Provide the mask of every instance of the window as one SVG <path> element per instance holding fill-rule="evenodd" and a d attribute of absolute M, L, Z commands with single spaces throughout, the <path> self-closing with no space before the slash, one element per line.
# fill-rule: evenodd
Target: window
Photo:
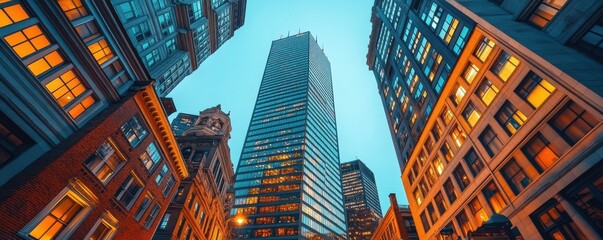
<path fill-rule="evenodd" d="M 158 184 L 160 184 L 162 180 L 169 171 L 167 164 L 167 163 L 162 166 L 161 170 L 156 177 L 155 182 Z"/>
<path fill-rule="evenodd" d="M 450 97 L 455 106 L 459 106 L 458 105 L 462 100 L 466 93 L 466 92 L 465 88 L 457 84 L 456 89 Z"/>
<path fill-rule="evenodd" d="M 600 16 L 596 23 L 576 42 L 576 47 L 584 53 L 600 61 L 603 61 L 603 16 Z"/>
<path fill-rule="evenodd" d="M 469 178 L 465 172 L 462 166 L 460 164 L 454 169 L 453 174 L 455 179 L 461 191 L 461 192 L 465 190 L 468 185 L 470 184 L 470 180 Z"/>
<path fill-rule="evenodd" d="M 96 101 L 95 97 L 93 95 L 89 95 L 89 96 L 85 98 L 81 101 L 79 102 L 69 110 L 68 111 L 71 117 L 75 119 L 92 106 Z"/>
<path fill-rule="evenodd" d="M 13 50 L 20 58 L 24 58 L 50 45 L 50 42 L 46 36 L 42 31 L 38 25 L 34 25 L 24 29 L 11 34 L 4 37 L 5 41 L 10 45 Z"/>
<path fill-rule="evenodd" d="M 49 203 L 45 209 L 20 231 L 21 236 L 36 239 L 67 239 L 74 231 L 91 209 L 90 205 L 86 203 L 85 198 L 72 190 L 66 187 L 54 200 Z M 75 187 L 83 187 L 81 186 L 72 186 Z"/>
<path fill-rule="evenodd" d="M 452 128 L 451 133 L 450 131 L 450 136 L 457 147 L 460 148 L 464 142 L 466 140 L 467 136 L 463 130 L 462 130 L 458 124 L 455 124 Z"/>
<path fill-rule="evenodd" d="M 153 0 L 152 2 L 153 6 L 156 11 L 163 9 L 167 7 L 166 1 L 164 0 Z"/>
<path fill-rule="evenodd" d="M 445 125 L 447 126 L 449 124 L 453 117 L 453 113 L 451 112 L 449 108 L 445 107 L 441 114 L 440 113 L 440 118 L 441 118 L 444 124 Z"/>
<path fill-rule="evenodd" d="M 540 29 L 545 27 L 557 13 L 565 4 L 568 0 L 542 0 L 541 2 L 529 18 L 529 22 L 535 26 Z"/>
<path fill-rule="evenodd" d="M 463 158 L 473 176 L 477 176 L 477 174 L 481 172 L 481 171 L 484 167 L 484 165 L 482 161 L 477 155 L 476 151 L 472 148 L 470 148 L 466 155 Z"/>
<path fill-rule="evenodd" d="M 423 212 L 422 212 L 420 216 L 423 227 L 425 233 L 430 230 L 430 225 L 427 218 L 425 211 Z"/>
<path fill-rule="evenodd" d="M 102 64 L 113 57 L 113 54 L 105 39 L 102 39 L 98 41 L 89 45 L 88 48 L 90 52 L 96 60 L 99 65 Z"/>
<path fill-rule="evenodd" d="M 500 191 L 495 184 L 491 181 L 490 183 L 486 185 L 482 191 L 483 194 L 486 200 L 489 204 L 492 209 L 497 213 L 500 213 L 502 209 L 506 206 L 506 201 L 504 200 L 502 195 Z"/>
<path fill-rule="evenodd" d="M 176 38 L 172 38 L 172 39 L 166 41 L 165 44 L 166 49 L 167 51 L 168 56 L 177 50 L 176 42 Z"/>
<path fill-rule="evenodd" d="M 532 72 L 530 72 L 526 77 L 520 84 L 515 91 L 520 97 L 528 102 L 533 108 L 537 108 L 542 105 L 543 102 L 546 101 L 553 91 L 555 91 L 555 87 L 546 80 Z"/>
<path fill-rule="evenodd" d="M 58 2 L 61 8 L 69 20 L 74 20 L 79 18 L 83 16 L 87 16 L 89 14 L 88 13 L 85 7 L 80 0 L 59 0 Z M 93 239 L 97 239 L 99 238 L 95 238 Z"/>
<path fill-rule="evenodd" d="M 94 154 L 85 161 L 85 164 L 90 171 L 103 183 L 106 184 L 109 180 L 119 168 L 125 164 L 126 160 L 116 154 L 116 151 L 110 139 L 104 142 L 94 153 Z"/>
<path fill-rule="evenodd" d="M 436 123 L 435 123 L 431 131 L 433 135 L 433 136 L 436 143 L 440 138 L 441 134 L 442 136 L 442 131 L 438 124 Z"/>
<path fill-rule="evenodd" d="M 464 46 L 466 42 L 467 37 L 469 32 L 469 29 L 465 26 L 464 25 L 461 31 L 453 48 L 454 54 L 455 52 L 458 56 L 459 55 Z"/>
<path fill-rule="evenodd" d="M 138 178 L 130 174 L 121 185 L 114 195 L 114 196 L 126 209 L 130 209 L 132 205 L 142 190 L 143 186 L 139 181 Z"/>
<path fill-rule="evenodd" d="M 433 206 L 433 203 L 429 203 L 431 204 L 427 205 L 427 209 L 429 216 L 431 222 L 435 224 L 438 219 L 438 216 Z"/>
<path fill-rule="evenodd" d="M 480 42 L 478 46 L 475 50 L 474 55 L 479 58 L 482 62 L 485 62 L 495 45 L 495 43 L 486 37 L 483 37 Z"/>
<path fill-rule="evenodd" d="M 45 85 L 46 89 L 51 93 L 54 98 L 59 104 L 61 107 L 65 107 L 66 105 L 74 100 L 88 89 L 80 80 L 75 74 L 73 70 L 69 70 L 63 74 Z"/>
<path fill-rule="evenodd" d="M 147 131 L 145 127 L 141 124 L 136 116 L 134 116 L 121 126 L 121 130 L 124 136 L 129 142 L 132 147 L 136 147 L 146 135 Z"/>
<path fill-rule="evenodd" d="M 155 219 L 159 213 L 160 211 L 160 205 L 157 203 L 155 203 L 153 207 L 150 211 L 145 220 L 143 224 L 145 228 L 149 229 L 152 225 Z"/>
<path fill-rule="evenodd" d="M 191 23 L 203 17 L 202 14 L 202 8 L 201 1 L 197 1 L 189 5 L 189 22 L 191 22 Z"/>
<path fill-rule="evenodd" d="M 94 38 L 101 35 L 99 33 L 98 27 L 94 20 L 89 21 L 74 27 L 81 39 L 87 42 L 88 38 Z"/>
<path fill-rule="evenodd" d="M 125 22 L 139 16 L 139 12 L 141 8 L 138 6 L 137 1 L 128 1 L 118 5 L 116 9 L 117 10 L 121 11 L 122 15 L 126 18 L 121 21 Z"/>
<path fill-rule="evenodd" d="M 29 16 L 20 4 L 16 4 L 2 8 L 0 8 L 0 27 L 4 27 L 12 24 L 18 22 L 22 21 L 29 18 Z"/>
<path fill-rule="evenodd" d="M 159 229 L 164 230 L 167 228 L 167 224 L 169 223 L 169 218 L 170 220 L 171 214 L 169 213 L 165 213 L 164 217 L 162 219 L 160 224 Z"/>
<path fill-rule="evenodd" d="M 46 72 L 52 68 L 60 64 L 64 61 L 62 57 L 57 51 L 53 51 L 39 59 L 27 65 L 28 68 L 34 76 L 38 76 Z"/>
<path fill-rule="evenodd" d="M 497 75 L 504 81 L 507 81 L 509 78 L 513 73 L 519 64 L 519 60 L 512 56 L 508 53 L 503 51 L 499 56 L 495 63 L 492 66 L 490 70 Z"/>
<path fill-rule="evenodd" d="M 548 123 L 572 146 L 576 143 L 583 137 L 593 128 L 594 128 L 599 121 L 590 113 L 575 103 L 573 102 L 568 102 Z"/>
<path fill-rule="evenodd" d="M 444 142 L 444 143 L 441 148 L 441 152 L 444 157 L 446 161 L 446 162 L 450 162 L 453 157 L 454 157 L 454 153 L 452 152 L 451 148 L 447 142 Z"/>
<path fill-rule="evenodd" d="M 33 141 L 17 126 L 4 114 L 0 113 L 0 166 L 15 158 L 17 156 L 24 150 L 33 144 Z"/>
<path fill-rule="evenodd" d="M 556 150 L 548 141 L 542 134 L 539 133 L 531 139 L 522 149 L 523 152 L 526 156 L 535 166 L 538 172 L 541 173 L 552 165 L 558 159 L 558 155 Z"/>
<path fill-rule="evenodd" d="M 468 218 L 466 214 L 465 210 L 461 210 L 457 216 L 456 217 L 457 222 L 462 231 L 463 236 L 464 235 L 467 235 L 468 232 L 471 231 L 472 228 Z"/>
<path fill-rule="evenodd" d="M 159 53 L 157 49 L 154 49 L 146 55 L 145 54 L 145 59 L 149 68 L 153 66 L 158 62 L 161 60 L 161 55 L 160 57 Z"/>
<path fill-rule="evenodd" d="M 175 30 L 174 23 L 173 25 L 173 20 L 171 15 L 171 11 L 168 11 L 158 16 L 158 20 L 160 27 L 162 31 L 163 36 L 166 36 L 174 32 Z"/>
<path fill-rule="evenodd" d="M 524 114 L 508 101 L 503 104 L 500 110 L 496 113 L 495 117 L 500 125 L 511 135 L 515 133 L 525 122 L 527 118 Z"/>
<path fill-rule="evenodd" d="M 138 24 L 131 27 L 130 28 L 129 30 L 131 34 L 139 43 L 146 39 L 147 37 L 151 36 L 151 32 L 147 22 L 142 22 Z"/>
<path fill-rule="evenodd" d="M 156 146 L 152 141 L 140 157 L 140 159 L 149 172 L 152 172 L 159 163 L 161 160 L 161 155 Z"/>
<path fill-rule="evenodd" d="M 451 15 L 447 14 L 445 21 L 438 35 L 446 44 L 450 43 L 455 33 L 459 23 L 459 21 L 451 16 Z"/>
<path fill-rule="evenodd" d="M 439 192 L 435 195 L 434 199 L 436 206 L 441 216 L 442 215 L 445 213 L 447 209 L 447 205 L 445 201 L 444 200 L 443 196 L 441 192 Z"/>
<path fill-rule="evenodd" d="M 455 201 L 457 197 L 457 193 L 450 179 L 449 179 L 444 183 L 443 187 L 444 192 L 446 195 L 451 205 Z"/>
<path fill-rule="evenodd" d="M 580 230 L 565 210 L 556 200 L 552 200 L 544 205 L 530 216 L 543 238 L 548 239 L 587 239 Z"/>
<path fill-rule="evenodd" d="M 432 160 L 432 164 L 438 176 L 440 176 L 443 172 L 445 168 L 439 156 L 435 155 L 437 156 Z"/>
<path fill-rule="evenodd" d="M 599 233 L 603 232 L 603 215 L 600 214 L 603 210 L 603 185 L 603 164 L 599 164 L 593 167 L 588 170 L 588 173 L 583 174 L 580 179 L 570 185 L 571 191 L 563 194 L 569 198 L 567 200 L 580 212 L 587 222 L 589 222 L 594 229 Z"/>
<path fill-rule="evenodd" d="M 523 170 L 523 168 L 519 166 L 514 158 L 511 158 L 508 163 L 503 166 L 501 170 L 501 173 L 512 190 L 515 195 L 519 194 L 524 189 L 531 183 L 531 179 L 527 176 Z"/>
<path fill-rule="evenodd" d="M 483 208 L 482 205 L 477 197 L 475 197 L 469 204 L 469 208 L 472 214 L 472 216 L 474 220 L 477 225 L 481 226 L 483 222 L 488 221 L 489 217 Z"/>
<path fill-rule="evenodd" d="M 416 188 L 418 189 L 415 189 L 414 193 L 415 199 L 417 203 L 417 205 L 419 205 L 420 206 L 422 202 L 423 196 L 420 190 L 420 189 Z"/>
<path fill-rule="evenodd" d="M 484 103 L 487 106 L 489 106 L 500 90 L 495 86 L 488 79 L 484 79 L 479 86 L 476 91 L 476 93 Z"/>
<path fill-rule="evenodd" d="M 428 26 L 429 26 L 434 30 L 435 30 L 443 13 L 443 9 L 434 2 L 433 2 L 427 14 L 423 13 L 422 18 Z"/>
<path fill-rule="evenodd" d="M 495 132 L 494 132 L 490 126 L 487 126 L 484 130 L 479 136 L 480 143 L 482 144 L 488 153 L 490 157 L 493 157 L 502 147 L 502 143 Z"/>
<path fill-rule="evenodd" d="M 144 214 L 151 202 L 153 198 L 150 194 L 146 193 L 145 197 L 141 203 L 138 207 L 134 215 L 134 217 L 136 220 L 140 220 Z"/>
<path fill-rule="evenodd" d="M 466 107 L 463 111 L 463 116 L 464 118 L 468 123 L 471 127 L 474 127 L 480 118 L 481 116 L 481 114 L 474 104 L 471 102 L 469 102 Z"/>
<path fill-rule="evenodd" d="M 99 219 L 99 221 L 98 221 L 85 239 L 100 240 L 107 240 L 112 239 L 114 234 L 117 230 L 116 226 L 118 222 L 111 223 L 110 224 L 109 219 L 114 219 L 114 217 L 110 216 L 106 216 L 107 214 L 106 213 L 102 216 L 108 219 Z"/>
<path fill-rule="evenodd" d="M 462 76 L 464 76 L 463 77 L 467 83 L 472 84 L 476 76 L 479 71 L 479 69 L 475 64 L 471 63 L 469 63 L 466 67 L 464 72 Z"/>
<path fill-rule="evenodd" d="M 169 195 L 169 194 L 173 188 L 176 182 L 176 180 L 174 176 L 172 175 L 170 175 L 170 178 L 169 178 L 163 191 L 163 195 L 165 196 Z"/>

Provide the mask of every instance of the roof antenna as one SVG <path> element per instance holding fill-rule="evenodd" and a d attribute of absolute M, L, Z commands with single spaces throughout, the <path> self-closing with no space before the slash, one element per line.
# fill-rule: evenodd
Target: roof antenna
<path fill-rule="evenodd" d="M 290 29 L 288 32 L 288 38 L 290 35 Z"/>
<path fill-rule="evenodd" d="M 302 33 L 301 32 L 301 29 L 298 29 L 298 34 Z"/>

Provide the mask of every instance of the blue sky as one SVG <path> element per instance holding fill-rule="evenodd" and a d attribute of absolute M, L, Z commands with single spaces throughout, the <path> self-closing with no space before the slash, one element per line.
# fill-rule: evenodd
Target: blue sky
<path fill-rule="evenodd" d="M 221 104 L 224 112 L 230 111 L 233 129 L 229 143 L 233 165 L 237 165 L 272 41 L 298 32 L 310 31 L 318 41 L 331 63 L 339 141 L 340 161 L 345 162 L 359 158 L 375 173 L 382 209 L 385 214 L 389 206 L 388 193 L 396 193 L 399 203 L 407 204 L 400 177 L 400 171 L 374 77 L 366 64 L 367 47 L 371 28 L 370 19 L 372 0 L 356 0 L 352 1 L 336 0 L 323 1 L 319 0 L 248 0 L 245 25 L 235 32 L 234 37 L 229 40 L 203 63 L 195 72 L 183 80 L 168 96 L 174 99 L 178 112 L 197 113 L 201 110 Z M 172 114 L 170 120 L 177 115 Z"/>

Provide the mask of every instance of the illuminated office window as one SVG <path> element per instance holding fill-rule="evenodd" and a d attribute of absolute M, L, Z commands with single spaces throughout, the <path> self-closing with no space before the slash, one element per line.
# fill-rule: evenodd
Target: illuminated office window
<path fill-rule="evenodd" d="M 519 64 L 521 62 L 514 57 L 508 53 L 503 51 L 495 62 L 490 69 L 491 71 L 500 77 L 503 81 L 507 81 L 509 78 L 513 73 Z"/>
<path fill-rule="evenodd" d="M 581 231 L 580 229 L 561 205 L 555 200 L 551 200 L 530 216 L 539 231 L 539 232 L 544 239 L 588 239 Z"/>
<path fill-rule="evenodd" d="M 475 50 L 474 55 L 479 58 L 482 62 L 485 62 L 495 45 L 495 43 L 486 37 L 483 37 L 480 42 L 478 46 Z"/>
<path fill-rule="evenodd" d="M 64 62 L 63 57 L 56 51 L 54 51 L 50 53 L 35 61 L 31 63 L 27 66 L 30 71 L 35 75 L 33 76 L 38 76 L 46 72 L 52 68 Z"/>
<path fill-rule="evenodd" d="M 466 107 L 463 111 L 463 115 L 464 119 L 468 122 L 471 127 L 474 127 L 480 118 L 481 117 L 481 113 L 472 102 L 469 102 Z"/>
<path fill-rule="evenodd" d="M 485 186 L 482 190 L 482 192 L 484 196 L 489 204 L 496 213 L 500 213 L 501 211 L 507 204 L 503 197 L 501 192 L 495 184 L 491 181 L 490 183 Z"/>
<path fill-rule="evenodd" d="M 113 55 L 113 54 L 105 39 L 102 39 L 98 41 L 89 45 L 88 48 L 96 60 L 99 65 L 105 62 L 114 56 Z"/>
<path fill-rule="evenodd" d="M 440 176 L 443 172 L 445 169 L 445 167 L 442 162 L 439 156 L 436 153 L 436 157 L 432 160 L 432 164 L 437 174 L 437 176 Z"/>
<path fill-rule="evenodd" d="M 474 220 L 477 224 L 481 226 L 483 223 L 489 219 L 489 217 L 483 208 L 482 205 L 477 197 L 475 197 L 469 204 L 469 208 L 472 214 L 472 216 Z"/>
<path fill-rule="evenodd" d="M 566 4 L 567 0 L 542 0 L 538 6 L 534 11 L 530 17 L 529 20 L 533 25 L 539 28 L 543 28 L 549 23 L 562 7 Z"/>
<path fill-rule="evenodd" d="M 476 91 L 476 93 L 480 98 L 486 106 L 489 106 L 499 92 L 499 89 L 495 86 L 488 79 L 484 79 L 480 84 Z"/>
<path fill-rule="evenodd" d="M 495 117 L 501 126 L 511 135 L 513 134 L 526 122 L 527 118 L 524 114 L 511 103 L 507 101 L 496 114 Z"/>
<path fill-rule="evenodd" d="M 470 84 L 474 81 L 475 77 L 479 71 L 479 69 L 475 64 L 471 63 L 469 63 L 466 67 L 464 72 L 463 75 L 462 75 L 465 80 Z"/>
<path fill-rule="evenodd" d="M 463 130 L 462 130 L 458 124 L 455 124 L 455 126 L 453 126 L 451 132 L 450 131 L 450 136 L 457 147 L 460 148 L 464 142 L 466 140 L 467 136 Z"/>
<path fill-rule="evenodd" d="M 73 70 L 69 70 L 63 74 L 55 79 L 46 84 L 45 86 L 59 104 L 62 108 L 63 107 L 75 100 L 79 96 L 87 90 L 87 88 L 80 80 L 75 74 Z"/>
<path fill-rule="evenodd" d="M 29 18 L 29 16 L 25 10 L 23 8 L 21 4 L 16 4 L 8 6 L 1 8 L 0 9 L 0 27 L 2 27 L 10 25 L 14 23 L 22 21 Z"/>
<path fill-rule="evenodd" d="M 542 134 L 539 133 L 531 139 L 527 144 L 521 148 L 523 152 L 536 168 L 539 173 L 541 173 L 549 168 L 553 163 L 557 161 L 559 155 L 554 147 Z"/>
<path fill-rule="evenodd" d="M 88 13 L 85 7 L 82 3 L 81 0 L 58 0 L 59 5 L 69 20 L 74 20 L 79 18 L 83 16 L 87 16 L 89 14 Z"/>
<path fill-rule="evenodd" d="M 450 97 L 452 101 L 457 107 L 460 102 L 461 102 L 466 93 L 466 92 L 465 88 L 458 84 Z"/>
<path fill-rule="evenodd" d="M 588 112 L 580 106 L 573 102 L 569 102 L 548 122 L 570 145 L 574 145 L 576 143 L 588 133 L 592 129 L 596 126 L 599 121 L 590 113 Z"/>
<path fill-rule="evenodd" d="M 46 239 L 65 238 L 71 234 L 74 230 L 74 226 L 80 223 L 86 213 L 90 211 L 90 206 L 86 203 L 77 195 L 71 191 L 68 191 L 65 195 L 56 202 L 48 203 L 52 208 L 47 212 L 42 213 L 33 220 L 39 221 L 30 229 L 25 229 L 28 233 L 28 237 L 35 239 Z"/>
<path fill-rule="evenodd" d="M 463 233 L 463 235 L 467 235 L 467 231 L 468 232 L 472 230 L 472 227 L 469 221 L 469 219 L 467 215 L 465 210 L 461 210 L 457 216 L 456 217 L 457 222 Z"/>
<path fill-rule="evenodd" d="M 24 29 L 11 34 L 4 37 L 5 41 L 9 44 L 15 53 L 21 58 L 28 56 L 50 45 L 50 42 L 38 25 L 34 25 Z"/>
<path fill-rule="evenodd" d="M 550 83 L 546 80 L 531 71 L 526 77 L 520 84 L 515 91 L 520 97 L 528 102 L 533 108 L 537 108 L 542 105 L 555 90 L 556 88 Z"/>
<path fill-rule="evenodd" d="M 72 118 L 76 119 L 78 117 L 93 105 L 96 101 L 95 97 L 91 95 L 79 102 L 72 107 L 68 112 Z"/>
<path fill-rule="evenodd" d="M 106 141 L 94 152 L 94 154 L 85 161 L 85 164 L 90 171 L 103 183 L 106 184 L 108 181 L 120 167 L 124 165 L 126 161 L 116 154 L 116 151 L 112 144 Z"/>

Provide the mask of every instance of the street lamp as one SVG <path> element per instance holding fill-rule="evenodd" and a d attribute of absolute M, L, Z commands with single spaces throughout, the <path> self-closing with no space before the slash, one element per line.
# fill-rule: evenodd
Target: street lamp
<path fill-rule="evenodd" d="M 226 220 L 225 224 L 231 239 L 233 239 L 235 235 L 233 230 L 235 226 L 233 225 L 232 228 L 229 228 L 229 223 L 232 222 L 236 225 L 240 226 L 244 225 L 246 221 L 246 217 L 244 215 L 236 214 L 238 215 L 231 216 Z"/>

